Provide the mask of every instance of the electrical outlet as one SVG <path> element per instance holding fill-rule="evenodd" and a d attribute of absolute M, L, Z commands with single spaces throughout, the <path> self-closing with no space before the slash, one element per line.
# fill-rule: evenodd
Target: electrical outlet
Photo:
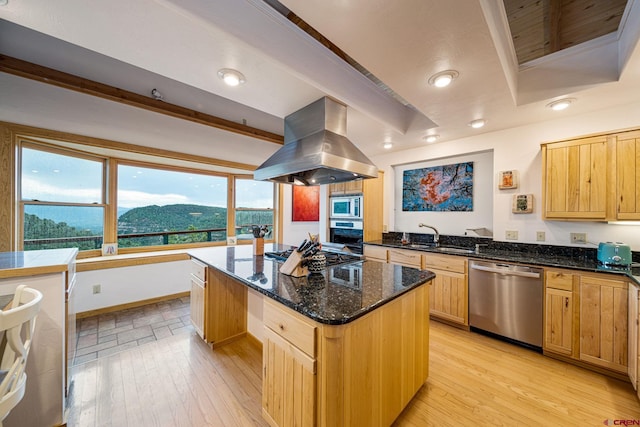
<path fill-rule="evenodd" d="M 586 244 L 587 242 L 587 237 L 586 233 L 570 233 L 570 239 L 571 243 L 582 244 Z"/>
<path fill-rule="evenodd" d="M 231 237 L 227 237 L 227 245 L 236 245 L 237 241 L 237 240 L 236 236 L 229 236 Z"/>
<path fill-rule="evenodd" d="M 93 294 L 97 294 L 101 293 L 101 286 L 100 284 L 96 284 L 94 285 L 93 286 Z"/>
<path fill-rule="evenodd" d="M 518 240 L 518 231 L 516 230 L 508 230 L 506 231 L 505 232 L 505 238 L 508 240 Z"/>
<path fill-rule="evenodd" d="M 544 242 L 546 238 L 545 233 L 544 231 L 537 231 L 536 234 L 536 241 L 540 241 Z"/>
<path fill-rule="evenodd" d="M 388 227 L 385 223 L 383 226 L 383 233 L 387 233 L 388 231 Z"/>

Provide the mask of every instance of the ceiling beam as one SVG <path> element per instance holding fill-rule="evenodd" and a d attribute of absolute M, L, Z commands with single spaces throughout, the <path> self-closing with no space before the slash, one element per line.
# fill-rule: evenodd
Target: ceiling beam
<path fill-rule="evenodd" d="M 0 71 L 10 74 L 94 96 L 135 107 L 204 125 L 281 145 L 285 142 L 283 136 L 249 126 L 152 98 L 56 70 L 0 54 Z"/>

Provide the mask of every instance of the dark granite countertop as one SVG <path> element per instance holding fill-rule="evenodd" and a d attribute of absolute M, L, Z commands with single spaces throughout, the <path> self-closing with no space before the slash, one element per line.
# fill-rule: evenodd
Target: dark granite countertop
<path fill-rule="evenodd" d="M 425 284 L 435 277 L 434 273 L 403 266 L 372 261 L 362 261 L 325 268 L 323 273 L 297 278 L 281 274 L 278 269 L 282 263 L 265 256 L 254 256 L 252 245 L 204 248 L 188 250 L 190 256 L 236 279 L 250 288 L 291 308 L 315 321 L 326 324 L 343 324 L 348 323 L 418 286 Z M 265 244 L 265 252 L 289 249 L 287 245 Z"/>
<path fill-rule="evenodd" d="M 385 239 L 376 241 L 365 242 L 365 244 L 433 253 L 437 253 L 458 256 L 463 256 L 468 258 L 498 261 L 547 267 L 565 268 L 590 272 L 598 272 L 616 274 L 622 274 L 632 279 L 635 283 L 640 285 L 640 265 L 632 264 L 632 269 L 601 268 L 597 263 L 595 250 L 570 247 L 552 247 L 548 245 L 537 245 L 511 244 L 502 242 L 490 243 L 482 241 L 479 251 L 474 251 L 475 247 L 463 246 L 457 241 L 458 245 L 445 245 L 452 247 L 464 248 L 471 251 L 467 253 L 450 253 L 440 252 L 434 248 L 428 248 L 429 242 L 424 242 L 424 247 L 413 247 L 408 244 L 403 245 L 395 239 Z"/>

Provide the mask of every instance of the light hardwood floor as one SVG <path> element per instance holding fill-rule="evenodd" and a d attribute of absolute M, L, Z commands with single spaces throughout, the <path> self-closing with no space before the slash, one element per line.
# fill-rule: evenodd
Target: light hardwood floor
<path fill-rule="evenodd" d="M 396 426 L 600 426 L 607 420 L 612 426 L 614 420 L 640 420 L 640 405 L 630 384 L 552 359 L 522 348 L 474 333 L 463 331 L 435 322 L 431 322 L 429 379 L 396 422 Z M 75 368 L 75 382 L 68 426 L 73 427 L 106 426 L 266 426 L 261 417 L 261 355 L 259 347 L 247 339 L 234 342 L 213 352 L 193 334 L 184 334 L 171 337 L 89 362 Z"/>

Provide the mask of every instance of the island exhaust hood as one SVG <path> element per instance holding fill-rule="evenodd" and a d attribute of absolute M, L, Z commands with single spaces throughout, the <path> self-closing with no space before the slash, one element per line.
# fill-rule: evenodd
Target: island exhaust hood
<path fill-rule="evenodd" d="M 316 185 L 342 182 L 365 178 L 377 178 L 378 169 L 357 147 L 346 138 L 346 115 L 347 107 L 326 96 L 289 115 L 285 118 L 284 145 L 254 171 L 254 179 L 300 185 Z"/>

